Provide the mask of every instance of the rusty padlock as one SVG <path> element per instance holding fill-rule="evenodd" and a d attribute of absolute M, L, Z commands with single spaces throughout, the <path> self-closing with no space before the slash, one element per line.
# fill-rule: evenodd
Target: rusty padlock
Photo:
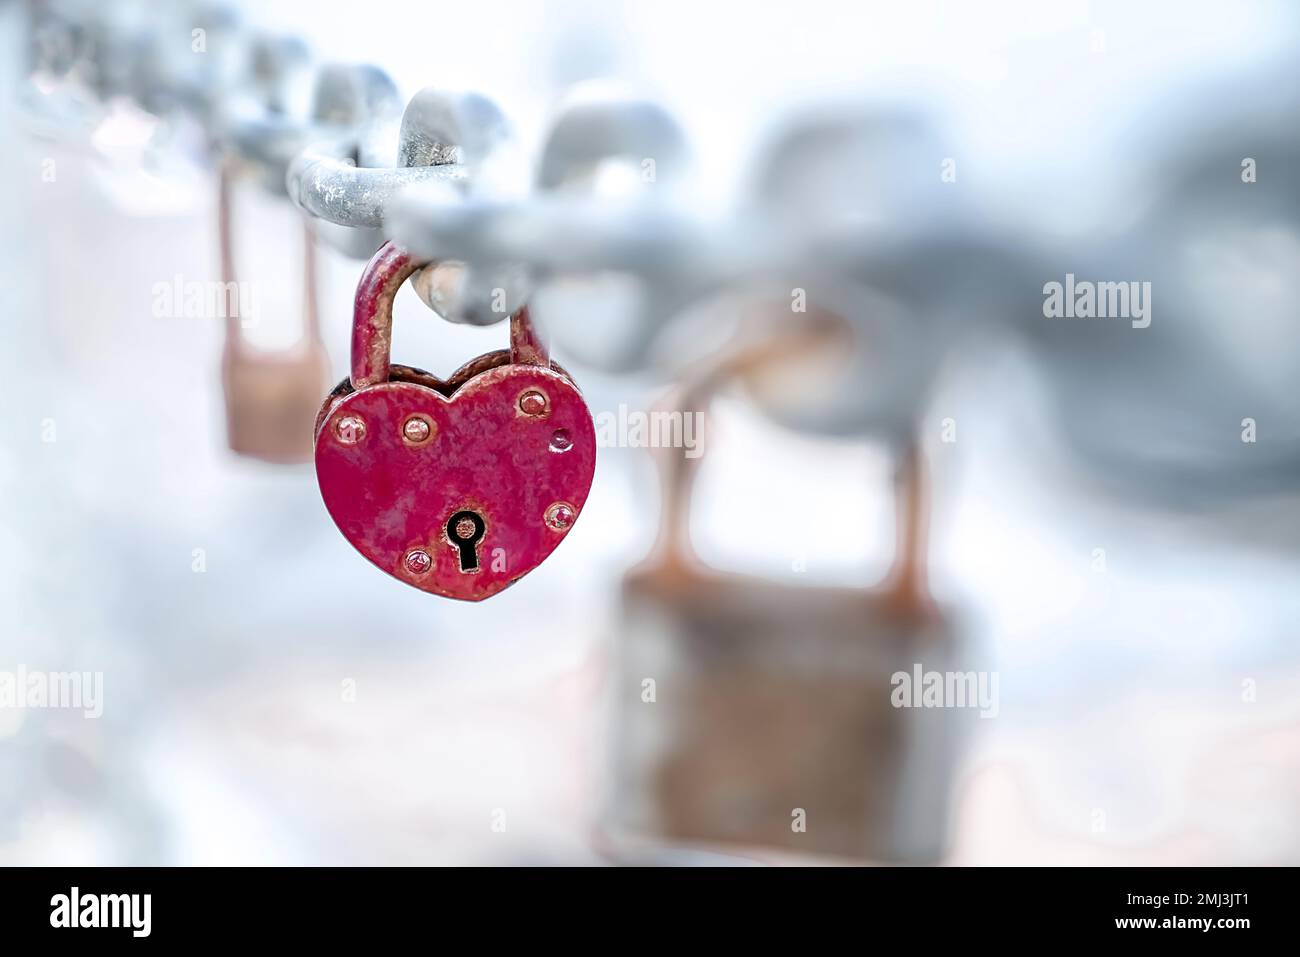
<path fill-rule="evenodd" d="M 898 474 L 898 549 L 887 581 L 872 589 L 801 587 L 710 569 L 694 554 L 689 538 L 688 503 L 698 459 L 664 448 L 659 453 L 664 492 L 659 536 L 653 554 L 624 579 L 623 620 L 615 645 L 613 780 L 604 823 L 614 849 L 634 859 L 651 846 L 742 846 L 760 856 L 772 851 L 841 858 L 933 862 L 943 846 L 954 737 L 945 712 L 899 712 L 891 703 L 892 677 L 920 660 L 930 665 L 946 657 L 955 638 L 950 618 L 928 597 L 922 551 L 925 497 L 918 455 L 909 452 Z M 793 354 L 795 344 L 770 341 L 729 356 L 674 395 L 664 408 L 699 414 L 717 385 Z M 654 683 L 653 705 L 645 697 L 648 679 Z"/>
<path fill-rule="evenodd" d="M 303 332 L 297 343 L 287 350 L 268 352 L 254 349 L 243 336 L 241 309 L 226 317 L 222 370 L 229 446 L 234 452 L 282 465 L 309 461 L 313 451 L 312 430 L 321 392 L 328 386 L 329 362 L 320 335 L 316 284 L 315 237 L 310 223 L 304 219 L 303 234 L 304 249 Z M 231 202 L 232 174 L 228 164 L 223 162 L 220 173 L 219 212 L 220 252 L 223 284 L 238 297 L 239 284 L 235 280 Z"/>
<path fill-rule="evenodd" d="M 421 370 L 390 364 L 393 298 L 409 275 L 429 264 L 390 242 L 375 253 L 359 283 L 355 299 L 350 378 L 339 385 L 321 407 L 316 429 L 316 472 L 326 507 L 345 538 L 372 563 L 405 583 L 437 595 L 475 601 L 497 594 L 541 563 L 567 534 L 583 508 L 593 477 L 596 445 L 593 419 L 575 383 L 549 356 L 524 307 L 510 317 L 510 348 L 479 356 L 443 380 Z"/>

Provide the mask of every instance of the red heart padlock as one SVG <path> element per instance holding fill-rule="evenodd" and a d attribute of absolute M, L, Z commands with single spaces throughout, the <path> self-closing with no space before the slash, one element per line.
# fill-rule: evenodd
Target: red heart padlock
<path fill-rule="evenodd" d="M 371 562 L 406 583 L 435 594 L 476 602 L 510 586 L 549 556 L 575 522 L 585 502 L 593 476 L 596 444 L 592 417 L 577 387 L 562 369 L 550 362 L 524 307 L 510 318 L 510 348 L 473 359 L 445 381 L 413 368 L 389 365 L 393 299 L 404 281 L 426 263 L 389 242 L 372 257 L 358 285 L 354 310 L 351 375 L 328 397 L 317 420 L 315 458 L 318 482 L 326 507 L 344 536 Z"/>

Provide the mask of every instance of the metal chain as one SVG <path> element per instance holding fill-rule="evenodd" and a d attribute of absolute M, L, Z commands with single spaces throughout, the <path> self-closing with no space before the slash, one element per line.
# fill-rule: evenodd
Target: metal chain
<path fill-rule="evenodd" d="M 813 431 L 907 436 L 943 358 L 957 341 L 954 308 L 877 288 L 871 269 L 897 253 L 900 241 L 942 277 L 943 267 L 923 245 L 941 231 L 945 241 L 964 234 L 949 197 L 919 179 L 883 199 L 882 216 L 844 220 L 843 203 L 875 202 L 880 179 L 864 181 L 862 143 L 882 134 L 910 144 L 915 131 L 880 125 L 878 116 L 848 112 L 816 117 L 766 145 L 741 204 L 725 217 L 709 218 L 688 197 L 688 142 L 674 116 L 652 101 L 602 89 L 580 91 L 552 118 L 531 183 L 510 182 L 498 160 L 509 153 L 509 123 L 485 96 L 423 89 L 400 111 L 396 85 L 377 67 L 318 64 L 304 40 L 261 34 L 243 24 L 231 4 L 173 3 L 166 23 L 127 16 L 128 0 L 31 0 L 33 71 L 45 85 L 88 91 L 100 100 L 125 96 L 166 118 L 177 112 L 202 124 L 214 154 L 232 156 L 261 171 L 265 184 L 317 220 L 323 240 L 355 257 L 370 256 L 384 236 L 437 263 L 412 281 L 425 302 L 450 321 L 485 324 L 502 320 L 527 300 L 558 343 L 587 363 L 619 372 L 647 366 L 664 329 L 696 303 L 738 290 L 764 301 L 764 321 L 789 321 L 801 296 L 832 307 L 852 327 L 844 378 L 853 390 L 826 390 L 824 401 L 787 407 L 792 392 L 773 388 L 755 396 L 774 418 Z M 612 275 L 632 281 L 635 293 L 619 307 L 545 308 L 545 299 L 568 279 Z M 190 25 L 194 44 L 211 43 L 217 57 L 177 55 L 175 41 Z M 591 334 L 615 318 L 626 328 L 619 340 Z M 797 159 L 811 143 L 818 163 Z M 927 281 L 923 292 L 930 296 L 943 282 Z"/>
<path fill-rule="evenodd" d="M 592 227 L 584 238 L 570 237 L 566 264 L 593 271 L 613 263 L 635 270 L 646 242 L 634 233 L 595 223 L 573 194 L 573 186 L 614 157 L 637 165 L 652 156 L 658 191 L 681 179 L 687 147 L 678 123 L 657 105 L 631 97 L 579 101 L 556 118 L 542 156 L 533 196 L 521 198 L 520 225 L 536 207 L 539 229 L 524 229 L 485 252 L 495 233 L 481 231 L 473 203 L 501 200 L 477 187 L 475 176 L 510 139 L 509 123 L 493 102 L 478 94 L 422 89 L 400 113 L 396 84 L 378 67 L 318 63 L 304 39 L 257 32 L 242 22 L 235 4 L 178 2 L 159 18 L 142 19 L 130 0 L 29 0 L 31 71 L 46 86 L 102 103 L 124 97 L 166 118 L 182 114 L 203 126 L 214 161 L 230 156 L 256 171 L 270 192 L 285 195 L 306 214 L 321 221 L 321 239 L 352 257 L 367 258 L 400 219 L 413 224 L 435 213 L 440 259 L 492 262 L 500 267 L 488 275 L 455 277 L 470 292 L 459 306 L 440 302 L 437 282 L 414 282 L 423 297 L 449 320 L 499 322 L 518 304 L 506 303 L 488 311 L 472 303 L 490 291 L 508 289 L 515 300 L 527 295 L 531 284 L 523 272 L 556 273 L 555 246 L 546 223 L 557 218 L 571 235 L 582 223 Z M 190 23 L 193 51 L 174 49 Z M 558 208 L 561 193 L 574 206 L 571 217 Z"/>
<path fill-rule="evenodd" d="M 884 107 L 802 111 L 757 152 L 731 211 L 712 219 L 686 198 L 688 143 L 675 119 L 658 105 L 635 97 L 587 91 L 553 116 L 531 182 L 512 183 L 496 160 L 508 152 L 509 128 L 499 110 L 483 96 L 422 90 L 403 109 L 394 83 L 377 67 L 318 64 L 304 40 L 257 33 L 229 2 L 145 4 L 131 0 L 26 0 L 31 24 L 27 110 L 40 110 L 42 126 L 85 135 L 110 103 L 126 98 L 157 117 L 200 125 L 213 161 L 232 156 L 261 173 L 264 184 L 312 216 L 323 240 L 355 257 L 367 257 L 385 237 L 438 262 L 412 281 L 425 302 L 450 321 L 487 324 L 502 319 L 527 299 L 558 345 L 585 363 L 616 371 L 646 368 L 690 307 L 738 290 L 761 303 L 765 321 L 789 322 L 803 303 L 846 319 L 851 334 L 833 384 L 821 367 L 815 389 L 795 374 L 775 384 L 746 383 L 764 413 L 793 427 L 814 432 L 895 437 L 910 434 L 944 363 L 1006 330 L 1057 376 L 1082 375 L 1080 391 L 1093 399 L 1087 374 L 1099 366 L 1112 376 L 1116 416 L 1079 419 L 1066 432 L 1098 462 L 1111 449 L 1117 461 L 1138 469 L 1147 451 L 1123 446 L 1125 394 L 1147 400 L 1157 357 L 1166 381 L 1176 384 L 1183 369 L 1163 352 L 1150 357 L 1126 337 L 1094 340 L 1086 363 L 1068 325 L 1042 323 L 1042 286 L 1068 252 L 1072 270 L 1105 269 L 1105 255 L 1024 229 L 1003 234 L 968 206 L 970 195 L 934 175 L 936 158 L 956 155 L 921 115 Z M 1204 482 L 1190 482 L 1177 454 L 1159 474 L 1173 491 L 1196 486 L 1198 494 L 1291 479 L 1296 467 L 1289 458 L 1226 482 L 1246 467 L 1225 452 L 1205 452 Z M 1170 254 L 1188 217 L 1166 216 L 1107 242 L 1149 272 Z M 1172 284 L 1167 302 L 1200 322 L 1181 322 L 1181 348 L 1210 364 L 1214 347 L 1198 329 L 1210 323 L 1207 303 Z M 1242 210 L 1243 193 L 1217 174 L 1183 182 L 1175 199 L 1204 216 L 1229 183 L 1222 208 Z M 1295 178 L 1277 177 L 1249 189 L 1257 210 L 1297 209 Z M 545 308 L 545 299 L 573 278 L 594 282 L 600 294 L 581 307 Z M 1287 137 L 1267 146 L 1274 170 L 1295 168 L 1297 148 Z M 717 338 L 701 324 L 690 349 L 676 352 L 688 362 Z M 1277 420 L 1293 421 L 1280 393 L 1267 399 Z M 632 281 L 632 293 L 598 285 L 609 276 Z M 209 52 L 197 57 L 175 38 L 188 35 Z M 707 323 L 718 326 L 726 312 L 713 309 Z M 1210 156 L 1215 171 L 1235 165 Z"/>
<path fill-rule="evenodd" d="M 620 345 L 586 361 L 615 370 L 644 366 L 659 330 L 692 303 L 733 287 L 820 286 L 817 296 L 847 304 L 858 287 L 848 261 L 826 269 L 827 224 L 793 209 L 781 193 L 762 194 L 725 221 L 708 221 L 683 197 L 689 148 L 679 123 L 656 102 L 603 90 L 576 94 L 551 122 L 531 188 L 502 192 L 493 180 L 493 163 L 510 139 L 502 113 L 484 96 L 424 89 L 409 101 L 399 123 L 397 87 L 378 67 L 317 64 L 308 45 L 299 38 L 267 35 L 246 27 L 231 4 L 177 3 L 168 8 L 168 24 L 129 16 L 129 0 L 28 0 L 32 18 L 32 73 L 100 98 L 127 97 L 165 117 L 180 112 L 202 124 L 214 155 L 234 156 L 260 171 L 267 186 L 319 221 L 323 240 L 353 256 L 367 257 L 386 235 L 423 257 L 460 262 L 460 268 L 428 267 L 412 285 L 447 320 L 486 324 L 503 319 L 544 285 L 567 277 L 618 273 L 638 282 L 639 294 L 625 317 L 632 330 Z M 870 405 L 824 419 L 831 431 L 903 432 L 933 368 L 913 354 L 930 340 L 896 328 L 895 311 L 873 305 L 844 311 L 869 340 L 885 340 L 910 358 L 896 364 L 910 376 L 906 407 L 881 399 L 895 383 L 892 376 L 870 392 Z M 590 317 L 574 310 L 556 311 L 581 317 L 552 332 L 581 352 L 590 338 Z M 171 47 L 189 23 L 194 44 L 212 43 L 218 57 L 181 56 Z M 870 232 L 850 239 L 849 249 L 879 249 L 880 237 Z M 621 196 L 608 196 L 608 173 L 620 170 Z"/>

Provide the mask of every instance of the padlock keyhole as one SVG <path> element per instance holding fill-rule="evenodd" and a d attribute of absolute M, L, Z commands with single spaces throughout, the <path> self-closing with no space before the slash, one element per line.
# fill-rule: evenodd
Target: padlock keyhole
<path fill-rule="evenodd" d="M 471 572 L 479 569 L 477 546 L 485 535 L 486 525 L 482 517 L 474 511 L 462 510 L 452 515 L 446 526 L 447 537 L 452 545 L 458 549 L 461 572 Z"/>

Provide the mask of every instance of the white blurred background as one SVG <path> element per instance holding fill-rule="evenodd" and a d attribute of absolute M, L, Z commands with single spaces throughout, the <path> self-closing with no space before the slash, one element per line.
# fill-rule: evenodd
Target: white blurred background
<path fill-rule="evenodd" d="M 618 583 L 650 546 L 659 512 L 653 465 L 643 450 L 602 448 L 586 513 L 557 554 L 517 585 L 482 606 L 440 601 L 375 572 L 334 529 L 308 466 L 276 467 L 237 458 L 224 445 L 219 321 L 153 318 L 153 284 L 216 269 L 215 185 L 211 172 L 180 158 L 164 178 L 141 174 L 128 142 L 95 156 L 81 144 L 33 136 L 16 110 L 5 110 L 0 271 L 7 294 L 3 373 L 9 397 L 0 425 L 0 666 L 104 672 L 104 713 L 0 710 L 0 864 L 451 863 L 591 863 L 613 860 L 600 833 L 612 722 L 605 678 L 621 626 Z M 1040 354 L 996 339 L 954 362 L 923 417 L 924 429 L 955 416 L 959 442 L 933 448 L 935 592 L 961 612 L 972 644 L 1001 677 L 1000 716 L 973 723 L 951 798 L 951 863 L 1300 863 L 1300 565 L 1295 494 L 1174 511 L 1100 486 L 1070 453 Z M 1145 216 L 1210 118 L 1295 127 L 1300 11 L 1292 3 L 803 3 L 776 9 L 731 2 L 484 2 L 428 8 L 387 0 L 358 4 L 284 1 L 248 9 L 254 22 L 307 37 L 323 57 L 382 64 L 408 93 L 430 83 L 480 91 L 496 99 L 531 152 L 565 89 L 588 78 L 614 76 L 658 95 L 691 136 L 696 201 L 725 210 L 738 197 L 748 161 L 774 122 L 805 103 L 859 99 L 921 109 L 955 148 L 975 211 L 990 228 L 1025 238 L 1103 243 Z M 794 435 L 733 398 L 722 402 L 694 509 L 694 535 L 711 564 L 798 584 L 870 584 L 885 571 L 893 536 L 886 456 L 871 443 Z M 263 294 L 256 339 L 283 343 L 298 314 L 298 233 L 288 205 L 249 188 L 238 195 L 240 258 Z M 442 373 L 504 343 L 505 332 L 440 323 L 408 290 L 398 296 L 394 359 Z M 323 324 L 337 379 L 343 377 L 357 262 L 326 253 Z M 594 412 L 649 406 L 667 384 L 650 374 L 616 376 L 572 366 Z M 1282 255 L 1278 350 L 1300 348 L 1295 222 Z M 835 511 L 797 550 L 755 517 L 793 514 L 811 502 Z M 19 10 L 5 6 L 5 63 L 21 62 Z M 770 854 L 730 849 L 700 860 L 769 860 Z M 1224 408 L 1228 431 L 1251 409 Z M 6 69 L 7 99 L 23 78 Z"/>

